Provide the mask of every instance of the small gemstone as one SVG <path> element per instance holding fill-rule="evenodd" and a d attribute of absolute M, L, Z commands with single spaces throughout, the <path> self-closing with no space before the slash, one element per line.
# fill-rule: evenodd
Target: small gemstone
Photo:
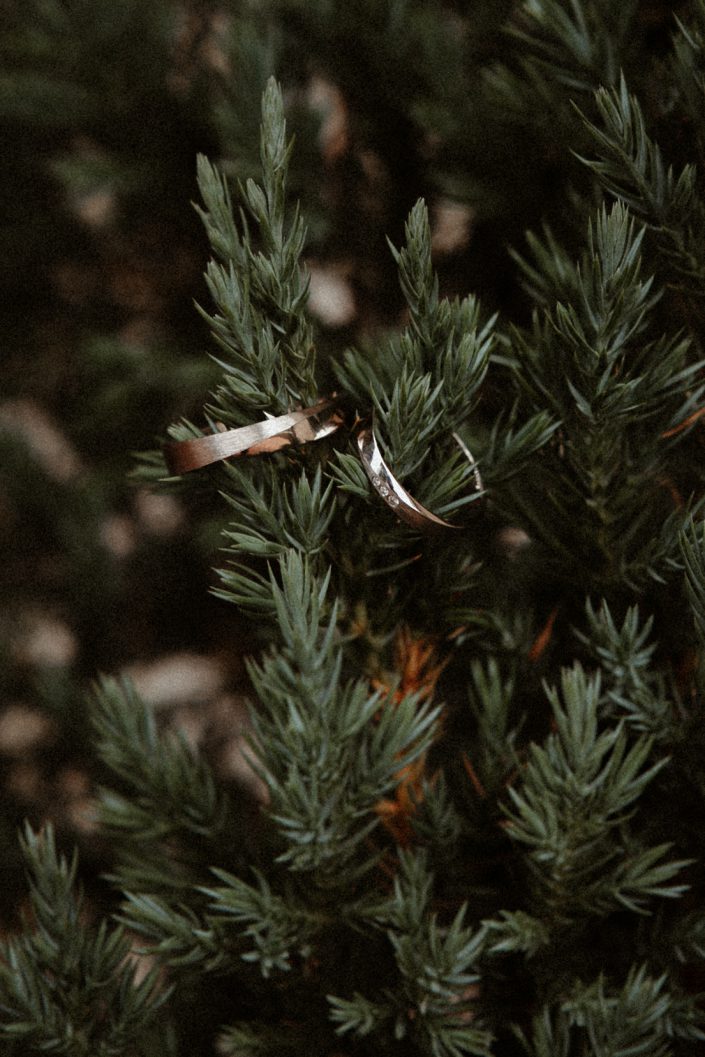
<path fill-rule="evenodd" d="M 393 494 L 389 494 L 388 501 L 391 507 L 395 507 L 399 505 L 399 500 L 397 496 Z"/>
<path fill-rule="evenodd" d="M 372 475 L 371 479 L 373 484 L 376 488 L 380 487 L 382 483 L 382 481 L 380 477 L 376 475 Z"/>
<path fill-rule="evenodd" d="M 385 499 L 389 497 L 390 493 L 389 488 L 385 484 L 381 484 L 379 488 L 380 493 Z"/>

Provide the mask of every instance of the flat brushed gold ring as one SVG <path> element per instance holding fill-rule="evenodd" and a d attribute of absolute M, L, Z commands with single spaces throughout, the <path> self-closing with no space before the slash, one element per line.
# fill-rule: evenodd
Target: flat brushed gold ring
<path fill-rule="evenodd" d="M 244 455 L 251 456 L 275 452 L 293 443 L 300 445 L 321 439 L 335 432 L 343 422 L 343 416 L 337 411 L 318 422 L 318 417 L 335 405 L 336 397 L 322 399 L 312 406 L 275 417 L 270 417 L 247 426 L 185 440 L 170 442 L 164 445 L 164 454 L 170 474 L 177 475 L 187 473 L 224 459 Z"/>

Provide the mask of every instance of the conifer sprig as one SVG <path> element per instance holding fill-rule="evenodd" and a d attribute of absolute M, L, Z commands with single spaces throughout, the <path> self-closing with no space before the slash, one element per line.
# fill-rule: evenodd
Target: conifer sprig
<path fill-rule="evenodd" d="M 601 0 L 572 0 L 567 4 L 554 0 L 527 0 L 521 5 L 515 22 L 509 25 L 509 35 L 520 46 L 519 53 L 525 55 L 522 64 L 535 83 L 552 84 L 573 94 L 591 92 L 597 84 L 612 84 L 616 79 L 625 54 L 629 47 L 629 39 L 638 5 L 635 0 L 630 0 L 616 7 Z"/>
<path fill-rule="evenodd" d="M 705 164 L 705 123 L 702 116 L 705 111 L 705 76 L 703 72 L 703 58 L 705 54 L 705 3 L 701 0 L 695 0 L 689 13 L 690 17 L 681 18 L 676 14 L 677 31 L 674 37 L 672 58 L 670 66 L 677 89 L 680 107 L 686 115 L 697 144 L 700 165 Z"/>
<path fill-rule="evenodd" d="M 231 938 L 231 943 L 244 961 L 256 965 L 263 978 L 291 970 L 294 963 L 312 955 L 314 937 L 331 924 L 331 919 L 312 910 L 291 891 L 281 895 L 275 893 L 262 874 L 257 873 L 253 883 L 248 883 L 232 874 L 216 869 L 213 874 L 222 883 L 215 887 L 205 887 L 202 892 L 209 898 L 210 919 L 220 923 L 220 932 L 223 939 Z"/>
<path fill-rule="evenodd" d="M 597 90 L 596 101 L 601 123 L 585 120 L 597 151 L 597 157 L 582 159 L 596 175 L 605 189 L 627 205 L 634 214 L 643 218 L 654 231 L 659 247 L 676 278 L 690 296 L 700 297 L 705 284 L 705 208 L 698 184 L 698 175 L 695 165 L 687 164 L 678 173 L 665 161 L 660 147 L 649 134 L 641 106 L 636 97 L 629 92 L 623 75 L 617 88 Z"/>
<path fill-rule="evenodd" d="M 489 1057 L 492 1034 L 476 1023 L 477 967 L 487 939 L 483 929 L 473 929 L 463 924 L 467 907 L 461 907 L 449 925 L 441 927 L 432 908 L 433 877 L 425 853 L 401 853 L 399 872 L 395 878 L 393 896 L 375 912 L 377 920 L 385 926 L 402 982 L 402 990 L 379 1001 L 357 994 L 349 999 L 329 995 L 332 1020 L 338 1024 L 338 1032 L 363 1036 L 373 1033 L 391 1021 L 396 1039 L 406 1039 L 437 1057 Z"/>
<path fill-rule="evenodd" d="M 511 728 L 510 713 L 515 686 L 514 676 L 505 677 L 495 658 L 491 658 L 484 664 L 478 660 L 473 661 L 471 668 L 471 681 L 468 688 L 470 703 L 477 725 L 478 752 L 473 757 L 473 766 L 477 768 L 484 789 L 491 795 L 499 791 L 514 763 L 514 746 L 518 731 Z"/>
<path fill-rule="evenodd" d="M 676 898 L 686 889 L 673 881 L 686 862 L 666 860 L 670 845 L 665 844 L 650 848 L 640 847 L 626 824 L 632 806 L 665 763 L 664 759 L 647 766 L 653 742 L 643 735 L 629 745 L 623 724 L 600 731 L 598 722 L 601 691 L 600 676 L 588 677 L 579 665 L 563 671 L 560 696 L 556 689 L 547 690 L 557 730 L 549 735 L 543 746 L 532 744 L 520 785 L 509 787 L 510 804 L 506 807 L 509 837 L 525 845 L 535 901 L 555 927 L 591 914 L 602 915 L 624 906 L 632 910 L 644 910 L 653 896 Z"/>
<path fill-rule="evenodd" d="M 703 1039 L 702 1020 L 692 1002 L 673 988 L 665 975 L 655 977 L 650 975 L 645 965 L 631 967 L 621 989 L 611 986 L 602 974 L 591 984 L 579 983 L 572 994 L 553 1011 L 547 1008 L 535 1019 L 531 1041 L 524 1039 L 525 1051 L 532 1057 L 565 1057 L 574 1052 L 598 1053 L 603 1057 L 628 1057 L 640 1053 L 655 1057 L 673 1057 L 676 1039 L 688 1040 L 692 1044 Z"/>
<path fill-rule="evenodd" d="M 144 951 L 169 971 L 173 979 L 188 979 L 195 972 L 221 972 L 232 965 L 239 952 L 224 928 L 219 927 L 214 918 L 207 919 L 204 911 L 206 890 L 198 892 L 200 906 L 196 909 L 183 903 L 174 904 L 171 900 L 139 892 L 139 877 L 126 892 L 120 919 L 133 933 L 142 938 Z M 194 903 L 193 893 L 189 893 L 190 902 Z"/>
<path fill-rule="evenodd" d="M 163 736 L 158 733 L 153 711 L 142 701 L 129 683 L 104 678 L 97 690 L 92 715 L 98 751 L 105 764 L 128 788 L 129 796 L 105 791 L 102 807 L 104 824 L 139 841 L 155 841 L 180 832 L 206 836 L 223 830 L 228 814 L 227 802 L 210 768 L 203 759 L 199 758 L 180 735 Z"/>
<path fill-rule="evenodd" d="M 249 178 L 240 190 L 244 208 L 240 214 L 240 227 L 235 222 L 227 181 L 205 157 L 199 157 L 198 180 L 205 207 L 199 210 L 216 257 L 209 264 L 205 276 L 217 313 L 202 312 L 222 353 L 223 381 L 207 411 L 212 420 L 235 426 L 245 424 L 258 412 L 282 413 L 314 402 L 318 395 L 315 379 L 315 350 L 311 326 L 304 310 L 308 295 L 308 281 L 300 262 L 306 233 L 298 208 L 288 220 L 285 190 L 291 144 L 287 144 L 281 90 L 271 78 L 262 97 L 261 149 L 262 185 Z M 187 427 L 173 427 L 172 435 L 178 439 L 189 434 Z"/>
<path fill-rule="evenodd" d="M 651 278 L 642 277 L 641 248 L 643 233 L 620 203 L 601 209 L 588 230 L 588 247 L 581 261 L 573 266 L 562 252 L 553 257 L 551 236 L 538 252 L 539 268 L 526 270 L 532 287 L 537 289 L 537 271 L 545 307 L 535 313 L 531 330 L 512 332 L 516 382 L 532 409 L 548 410 L 562 422 L 552 457 L 536 467 L 539 472 L 537 486 L 551 505 L 551 516 L 536 507 L 533 492 L 525 488 L 513 492 L 531 533 L 552 551 L 559 564 L 580 553 L 583 567 L 574 566 L 570 574 L 599 584 L 640 583 L 646 576 L 661 578 L 678 564 L 671 529 L 683 519 L 678 509 L 669 511 L 661 474 L 667 473 L 670 449 L 662 435 L 687 420 L 701 398 L 700 364 L 688 364 L 689 341 L 678 334 L 653 336 L 651 316 L 659 296 Z M 645 486 L 664 513 L 660 534 L 653 524 L 653 512 L 643 500 Z M 571 513 L 579 507 L 581 525 Z M 680 431 L 672 440 L 683 441 Z"/>
<path fill-rule="evenodd" d="M 679 542 L 685 569 L 686 586 L 695 627 L 701 643 L 705 643 L 705 542 L 703 538 L 703 526 L 691 518 L 682 528 Z"/>
<path fill-rule="evenodd" d="M 653 658 L 657 643 L 649 641 L 653 625 L 653 617 L 641 623 L 638 606 L 628 608 L 621 626 L 617 624 L 607 603 L 603 600 L 596 610 L 588 600 L 586 604 L 587 633 L 576 629 L 576 635 L 599 666 L 602 678 L 603 714 L 616 718 L 623 716 L 633 730 L 659 737 L 673 736 L 675 717 L 674 706 L 675 688 L 667 684 L 663 674 L 655 670 Z"/>
<path fill-rule="evenodd" d="M 474 296 L 452 300 L 438 297 L 438 279 L 433 269 L 429 220 L 426 205 L 420 201 L 414 207 L 405 226 L 405 244 L 398 250 L 391 246 L 409 313 L 409 323 L 399 336 L 349 349 L 335 369 L 341 386 L 350 396 L 362 416 L 373 411 L 383 453 L 398 479 L 408 484 L 416 498 L 446 518 L 480 497 L 473 486 L 470 467 L 452 439 L 453 430 L 472 439 L 472 448 L 477 449 L 477 427 L 472 418 L 497 342 L 497 316 L 483 320 L 480 303 Z M 557 424 L 546 409 L 522 418 L 514 409 L 514 429 L 491 435 L 479 457 L 483 474 L 489 482 L 508 480 L 520 472 L 526 461 L 548 442 Z M 371 489 L 356 459 L 344 452 L 338 452 L 330 470 L 339 488 L 357 497 L 368 497 Z"/>
<path fill-rule="evenodd" d="M 138 983 L 128 937 L 122 928 L 108 925 L 106 920 L 95 928 L 88 923 L 83 897 L 76 887 L 77 857 L 69 861 L 57 851 L 53 830 L 49 826 L 39 835 L 26 825 L 22 845 L 30 882 L 30 909 L 22 933 L 4 940 L 0 948 L 0 1035 L 13 1054 L 16 1046 L 36 1052 L 66 1053 L 74 1057 L 120 1057 L 138 1045 L 145 1029 L 169 995 L 169 989 L 159 984 L 157 971 L 153 967 Z"/>
<path fill-rule="evenodd" d="M 279 467 L 268 465 L 254 478 L 234 465 L 229 465 L 230 488 L 223 495 L 232 512 L 232 518 L 224 535 L 231 548 L 239 554 L 269 558 L 277 557 L 292 549 L 309 557 L 320 553 L 326 545 L 331 520 L 334 514 L 334 502 L 332 481 L 324 488 L 320 466 L 311 475 L 304 470 L 297 479 L 291 478 L 282 481 Z"/>
<path fill-rule="evenodd" d="M 383 346 L 348 350 L 337 370 L 340 384 L 355 400 L 361 413 L 376 409 L 379 428 L 390 462 L 401 479 L 411 476 L 425 462 L 434 442 L 466 423 L 477 400 L 495 341 L 493 330 L 496 316 L 481 324 L 481 309 L 475 297 L 452 301 L 438 297 L 438 281 L 431 262 L 431 237 L 427 206 L 420 200 L 412 210 L 405 228 L 406 241 L 401 250 L 392 249 L 399 271 L 400 282 L 409 310 L 409 324 L 400 337 L 391 339 Z"/>
<path fill-rule="evenodd" d="M 509 911 L 502 909 L 495 918 L 485 920 L 483 924 L 487 931 L 487 953 L 496 955 L 520 952 L 531 958 L 543 947 L 550 943 L 551 935 L 544 921 L 521 910 Z"/>
<path fill-rule="evenodd" d="M 328 580 L 317 580 L 304 558 L 292 551 L 281 560 L 281 585 L 271 582 L 282 646 L 257 662 L 251 662 L 248 669 L 261 706 L 253 714 L 255 748 L 269 792 L 271 818 L 279 830 L 282 846 L 278 858 L 294 871 L 310 873 L 312 884 L 337 887 L 374 863 L 376 853 L 363 852 L 363 843 L 378 822 L 373 806 L 394 788 L 397 774 L 429 746 L 439 710 L 420 703 L 414 695 L 407 695 L 395 706 L 370 690 L 363 680 L 347 681 L 342 678 L 343 654 L 336 632 L 337 610 L 327 602 Z"/>

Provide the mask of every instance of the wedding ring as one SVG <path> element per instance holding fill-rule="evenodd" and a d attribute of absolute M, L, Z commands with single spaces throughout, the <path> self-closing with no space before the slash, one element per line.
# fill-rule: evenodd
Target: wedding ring
<path fill-rule="evenodd" d="M 374 432 L 371 427 L 365 427 L 357 434 L 357 444 L 362 464 L 369 479 L 376 492 L 401 520 L 421 531 L 431 532 L 462 527 L 438 517 L 416 500 L 400 483 L 393 474 L 382 457 Z M 454 438 L 472 465 L 473 475 L 477 491 L 482 491 L 482 481 L 474 457 L 459 436 L 454 433 Z"/>
<path fill-rule="evenodd" d="M 173 475 L 183 474 L 227 458 L 242 455 L 251 456 L 275 452 L 293 443 L 303 444 L 324 438 L 337 430 L 343 422 L 342 414 L 335 412 L 319 422 L 317 417 L 335 405 L 335 398 L 325 398 L 310 407 L 293 411 L 277 417 L 270 417 L 247 426 L 181 441 L 164 444 L 164 452 L 169 472 Z"/>
<path fill-rule="evenodd" d="M 453 431 L 452 436 L 470 463 L 477 493 L 483 491 L 483 484 L 477 463 L 469 448 L 457 433 Z"/>

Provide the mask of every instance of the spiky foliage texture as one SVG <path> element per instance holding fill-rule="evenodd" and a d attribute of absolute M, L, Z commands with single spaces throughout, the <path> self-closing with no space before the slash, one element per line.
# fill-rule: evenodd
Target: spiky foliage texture
<path fill-rule="evenodd" d="M 127 683 L 105 680 L 93 701 L 95 744 L 103 765 L 102 826 L 115 852 L 110 885 L 123 893 L 118 932 L 51 931 L 43 907 L 54 888 L 61 922 L 78 920 L 72 871 L 46 843 L 27 838 L 36 907 L 5 953 L 8 967 L 23 953 L 23 972 L 4 976 L 1 1023 L 25 1045 L 79 1054 L 111 1044 L 114 1023 L 139 1054 L 303 1054 L 570 1057 L 693 1054 L 705 1040 L 698 984 L 705 948 L 702 812 L 705 790 L 702 677 L 699 661 L 705 629 L 705 551 L 700 514 L 702 503 L 702 91 L 703 3 L 686 4 L 657 70 L 663 92 L 644 92 L 645 5 L 576 0 L 481 6 L 459 34 L 457 11 L 409 1 L 396 5 L 281 2 L 265 9 L 310 47 L 360 121 L 359 139 L 399 175 L 390 128 L 397 121 L 408 143 L 403 223 L 392 223 L 382 277 L 395 270 L 404 310 L 403 328 L 366 334 L 343 354 L 319 340 L 306 311 L 305 232 L 301 215 L 287 207 L 288 144 L 280 88 L 268 81 L 262 101 L 261 176 L 232 189 L 226 173 L 204 158 L 199 164 L 200 212 L 213 251 L 204 316 L 213 332 L 222 379 L 206 408 L 206 428 L 242 424 L 336 390 L 346 424 L 324 442 L 207 469 L 198 479 L 220 495 L 230 517 L 218 594 L 255 622 L 261 648 L 249 663 L 252 715 L 249 752 L 258 794 L 219 782 L 208 761 L 165 731 Z M 434 188 L 465 195 L 477 209 L 476 294 L 446 297 L 434 263 L 430 212 L 417 193 Z M 456 527 L 427 538 L 401 524 L 373 491 L 355 453 L 358 422 L 373 421 L 386 460 L 411 493 Z M 112 1016 L 83 979 L 64 980 L 51 957 L 89 946 Z M 494 286 L 498 257 L 480 279 L 483 249 L 498 230 L 513 235 L 511 294 Z M 162 973 L 139 987 L 119 962 L 124 953 L 125 928 Z M 479 496 L 455 432 L 479 460 L 485 488 Z M 171 429 L 175 439 L 197 435 L 201 427 L 185 421 Z M 513 178 L 510 150 L 526 161 L 526 179 Z M 493 135 L 482 158 L 473 153 L 488 126 Z M 690 128 L 693 157 L 672 130 Z M 266 37 L 258 20 L 252 48 Z"/>

